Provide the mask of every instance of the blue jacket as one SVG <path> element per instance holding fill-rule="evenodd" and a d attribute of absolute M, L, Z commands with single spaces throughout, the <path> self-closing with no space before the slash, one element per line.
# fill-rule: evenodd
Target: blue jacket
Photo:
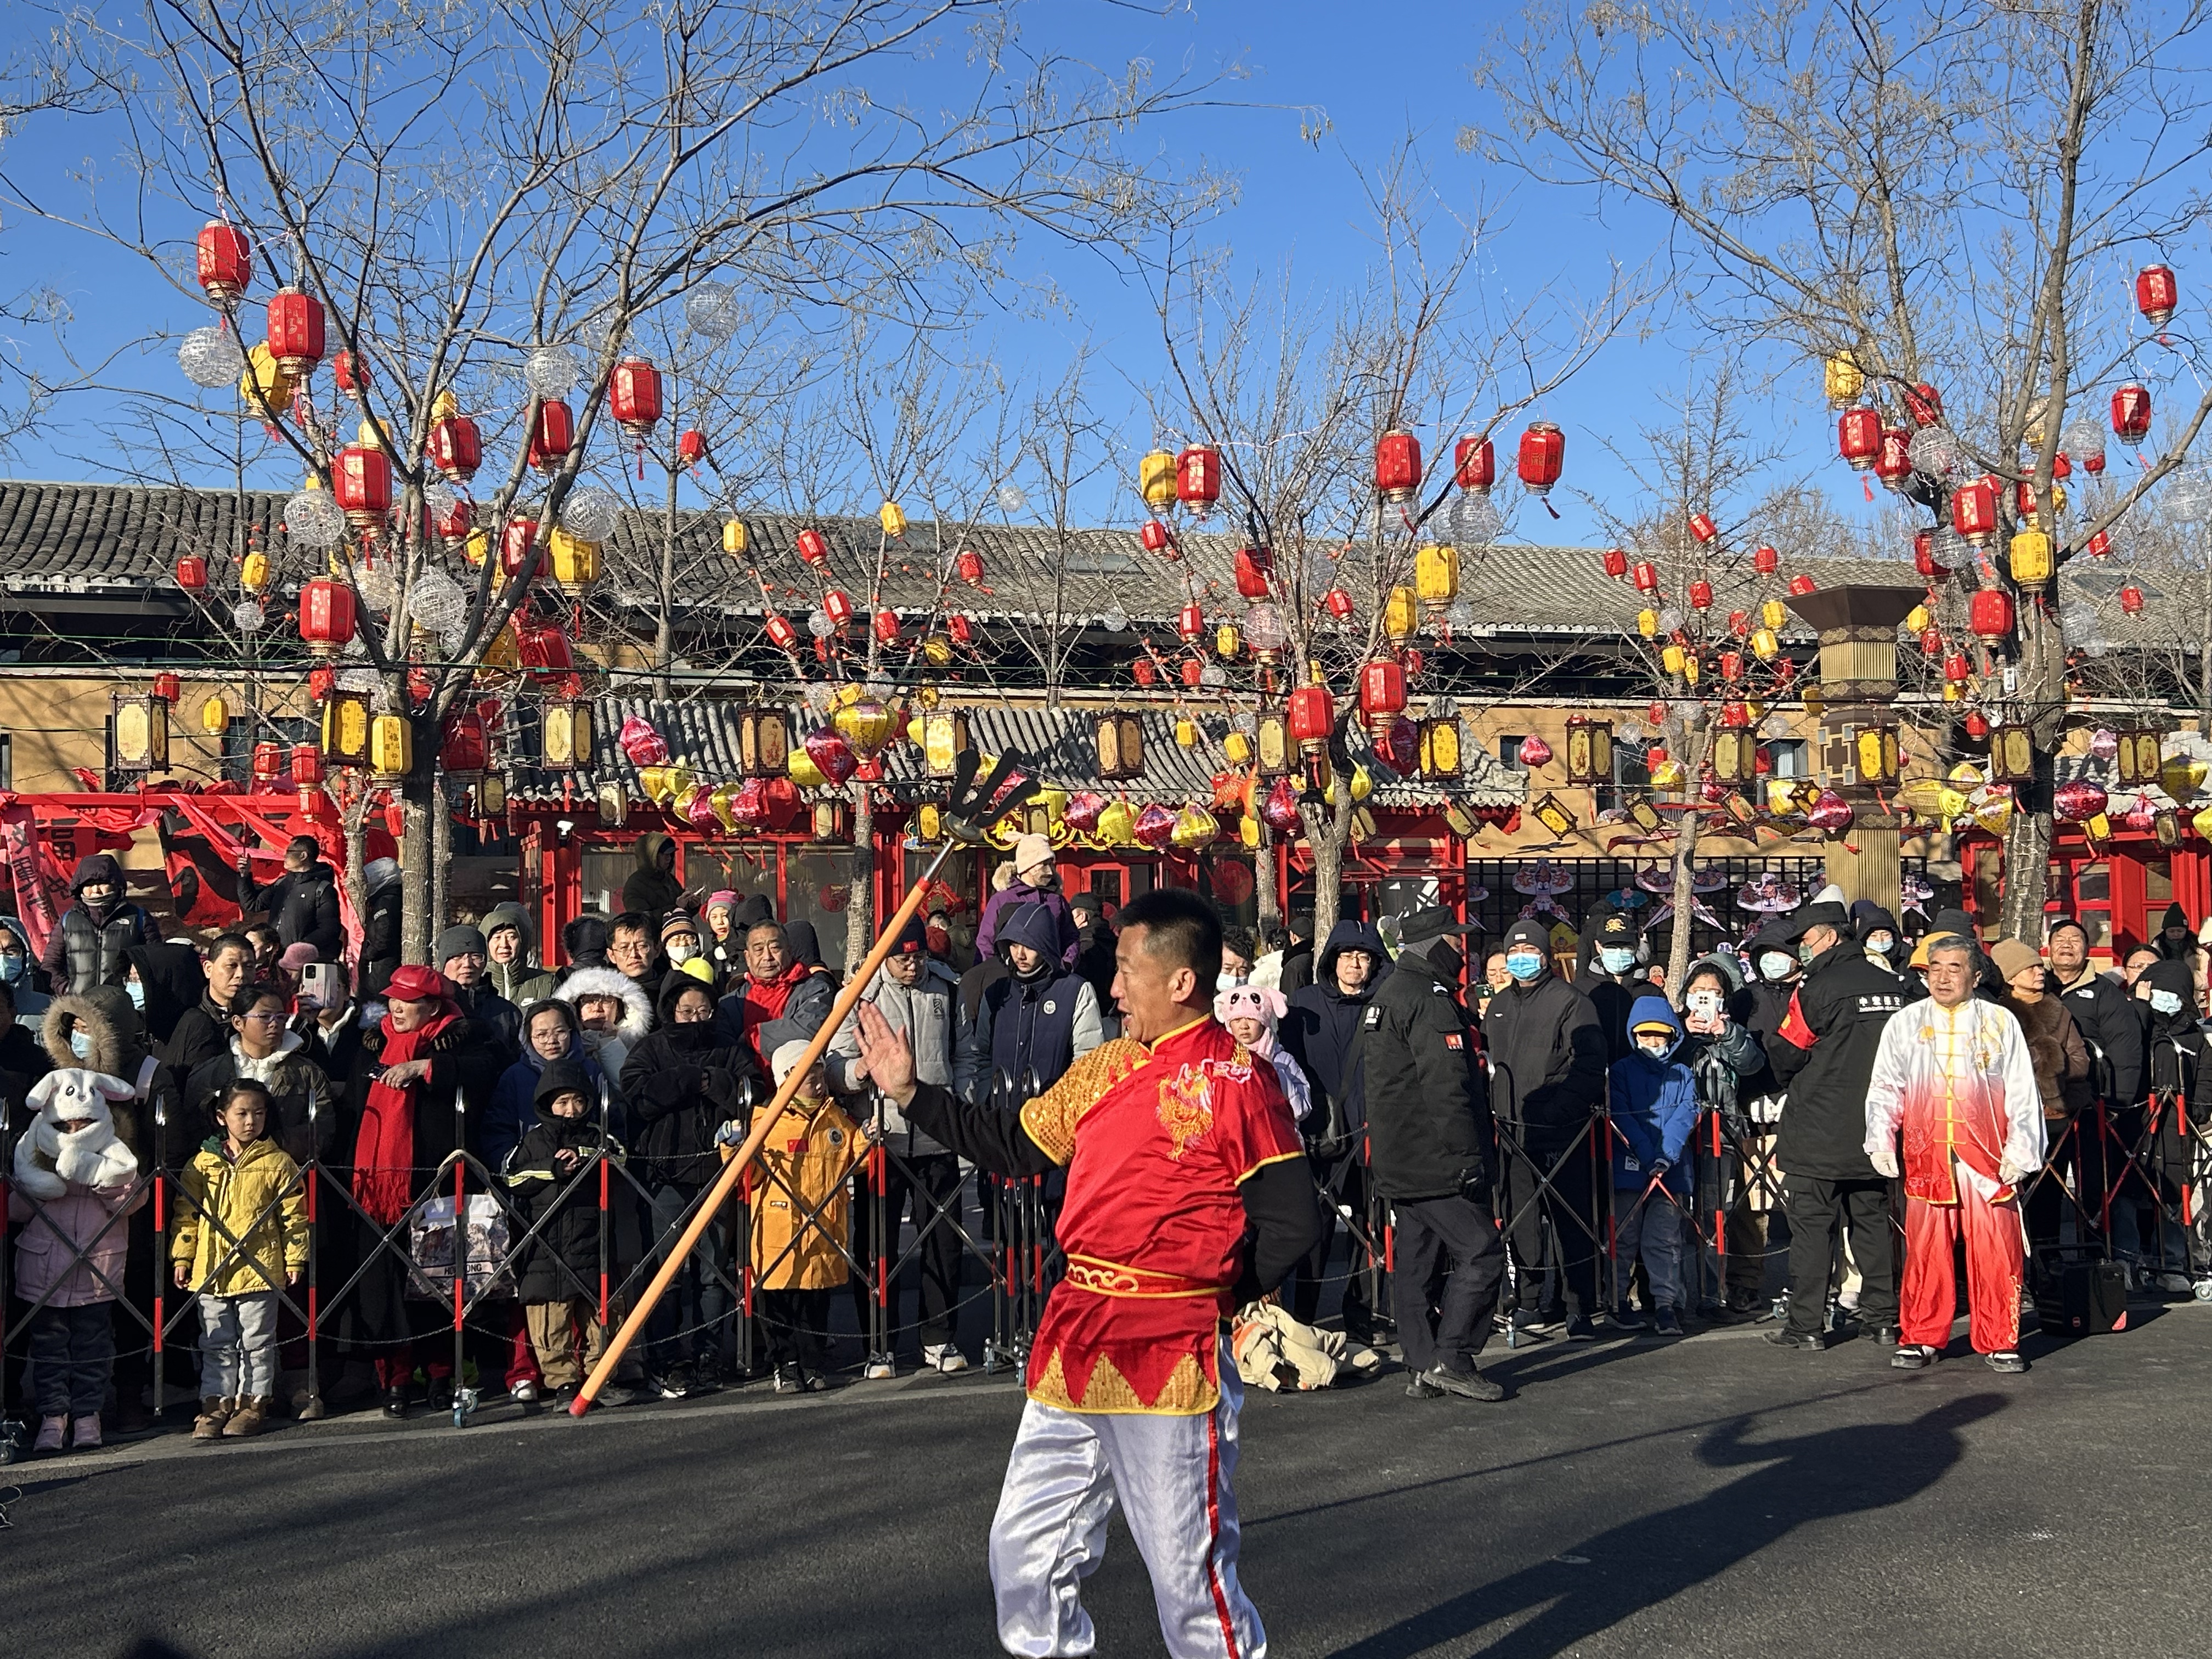
<path fill-rule="evenodd" d="M 1680 1050 L 1684 1030 L 1672 1006 L 1660 995 L 1638 997 L 1629 1012 L 1628 1025 L 1662 1022 L 1675 1033 L 1667 1058 L 1655 1058 L 1637 1048 L 1611 1066 L 1609 1105 L 1613 1131 L 1613 1180 L 1616 1188 L 1642 1189 L 1649 1183 L 1655 1164 L 1663 1161 L 1669 1166 L 1663 1182 L 1669 1192 L 1688 1194 L 1691 1176 L 1682 1160 L 1699 1109 L 1695 1081 L 1689 1066 L 1670 1057 Z"/>
<path fill-rule="evenodd" d="M 989 1073 L 971 1084 L 986 1099 L 1011 1110 L 1058 1080 L 1078 1056 L 1097 1044 L 1098 1019 L 1093 991 L 1080 974 L 1062 968 L 1056 955 L 1057 921 L 1052 910 L 1038 903 L 1015 906 L 1001 918 L 994 946 L 1002 958 L 1010 945 L 1021 944 L 1046 958 L 1027 978 L 1012 972 L 988 987 L 983 998 L 983 1017 L 988 1023 Z M 985 1041 L 979 1031 L 968 1039 L 972 1046 Z"/>
<path fill-rule="evenodd" d="M 509 1156 L 539 1121 L 533 1095 L 546 1062 L 526 1040 L 520 1058 L 501 1075 L 477 1130 L 477 1139 L 484 1164 L 495 1174 L 502 1170 Z M 581 1066 L 592 1085 L 595 1100 L 605 1079 L 597 1060 L 587 1054 L 573 1030 L 566 1059 Z M 619 1108 L 611 1105 L 610 1132 L 617 1133 L 623 1126 Z"/>

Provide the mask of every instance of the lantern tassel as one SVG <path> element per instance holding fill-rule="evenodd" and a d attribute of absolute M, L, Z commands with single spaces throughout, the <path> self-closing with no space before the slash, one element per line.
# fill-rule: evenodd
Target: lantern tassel
<path fill-rule="evenodd" d="M 1543 499 L 1543 503 L 1547 512 L 1554 521 L 1560 520 L 1562 516 L 1558 510 L 1550 501 L 1547 496 Z"/>
<path fill-rule="evenodd" d="M 1863 490 L 1865 501 L 1870 504 L 1875 499 L 1872 491 L 1870 481 L 1863 473 L 1862 477 Z"/>

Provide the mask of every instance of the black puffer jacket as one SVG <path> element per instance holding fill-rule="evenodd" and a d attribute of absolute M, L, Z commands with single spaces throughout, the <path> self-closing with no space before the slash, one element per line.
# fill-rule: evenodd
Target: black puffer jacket
<path fill-rule="evenodd" d="M 1881 1033 L 1891 1017 L 1915 999 L 1898 975 L 1869 959 L 1857 942 L 1845 936 L 1808 964 L 1794 998 L 1792 1012 L 1765 1052 L 1775 1077 L 1788 1095 L 1775 1147 L 1778 1161 L 1788 1173 L 1823 1180 L 1876 1180 L 1877 1175 L 1864 1152 L 1867 1095 Z"/>
<path fill-rule="evenodd" d="M 146 995 L 142 1016 L 150 1045 L 158 1049 L 167 1047 L 184 1014 L 204 1001 L 206 991 L 205 972 L 197 947 L 188 940 L 155 942 L 128 948 L 125 952 L 125 964 L 137 969 Z"/>
<path fill-rule="evenodd" d="M 2091 1082 L 2095 1091 L 2112 1107 L 2130 1106 L 2144 1098 L 2145 1036 L 2139 1012 L 2124 986 L 2090 968 L 2076 983 L 2057 993 L 2058 999 L 2072 1018 L 2079 1034 L 2092 1048 Z"/>
<path fill-rule="evenodd" d="M 48 941 L 40 965 L 49 976 L 54 994 L 81 994 L 120 981 L 128 949 L 161 939 L 159 925 L 143 908 L 124 899 L 125 876 L 114 856 L 105 853 L 89 855 L 79 862 L 70 884 L 75 900 L 64 913 Z M 112 883 L 116 896 L 97 910 L 81 896 L 85 886 L 101 882 Z"/>
<path fill-rule="evenodd" d="M 518 1295 L 524 1303 L 546 1304 L 581 1297 L 595 1299 L 603 1264 L 612 1282 L 618 1282 L 643 1254 L 637 1204 L 617 1200 L 626 1189 L 617 1181 L 603 1220 L 598 1176 L 586 1171 L 586 1162 L 601 1152 L 619 1164 L 626 1156 L 619 1142 L 607 1136 L 596 1109 L 580 1119 L 557 1118 L 549 1109 L 553 1096 L 565 1087 L 576 1087 L 591 1097 L 592 1089 L 567 1061 L 549 1062 L 538 1085 L 536 1121 L 515 1149 L 503 1174 L 514 1206 L 519 1260 Z M 558 1153 L 573 1152 L 575 1166 L 563 1169 Z"/>
<path fill-rule="evenodd" d="M 1392 973 L 1391 960 L 1376 930 L 1365 921 L 1343 921 L 1335 924 L 1318 959 L 1314 981 L 1291 996 L 1287 1012 L 1279 1027 L 1282 1042 L 1309 1079 L 1318 1109 L 1309 1115 L 1306 1127 L 1310 1137 L 1320 1137 L 1325 1151 L 1355 1139 L 1367 1121 L 1364 1092 L 1356 1066 L 1350 1066 L 1353 1045 L 1364 1011 Z M 1376 965 L 1365 987 L 1358 994 L 1347 994 L 1338 986 L 1337 957 L 1346 949 L 1370 953 Z"/>
<path fill-rule="evenodd" d="M 641 1178 L 650 1187 L 700 1188 L 713 1180 L 720 1165 L 714 1139 L 721 1124 L 745 1115 L 748 1088 L 753 1103 L 767 1101 L 772 1092 L 748 1044 L 731 1042 L 719 1022 L 678 1023 L 672 1018 L 675 1000 L 700 982 L 688 975 L 671 975 L 673 994 L 663 995 L 659 1024 L 639 1041 L 624 1061 L 618 1081 L 633 1130 Z"/>
<path fill-rule="evenodd" d="M 336 962 L 343 952 L 344 939 L 334 872 L 329 865 L 316 859 L 303 872 L 287 872 L 265 887 L 254 884 L 249 873 L 240 871 L 240 909 L 264 911 L 285 948 L 303 942 L 314 947 L 319 961 Z"/>
<path fill-rule="evenodd" d="M 1608 1062 L 1604 1039 L 1590 1000 L 1547 968 L 1541 976 L 1526 984 L 1512 983 L 1492 996 L 1483 1021 L 1491 1066 L 1491 1105 L 1498 1120 L 1537 1139 L 1562 1140 L 1583 1129 L 1605 1097 Z"/>
<path fill-rule="evenodd" d="M 1431 972 L 1424 956 L 1409 948 L 1364 1010 L 1357 1044 L 1361 1052 L 1372 1169 L 1376 1186 L 1387 1197 L 1411 1200 L 1454 1196 L 1469 1189 L 1486 1190 L 1487 1089 L 1474 1059 L 1479 1045 L 1447 981 Z"/>

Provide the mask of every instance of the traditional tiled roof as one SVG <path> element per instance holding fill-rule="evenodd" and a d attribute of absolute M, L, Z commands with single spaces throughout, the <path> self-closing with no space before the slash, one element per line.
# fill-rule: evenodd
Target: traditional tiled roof
<path fill-rule="evenodd" d="M 1201 742 L 1188 750 L 1176 744 L 1172 713 L 1143 711 L 1146 775 L 1126 785 L 1104 786 L 1098 782 L 1093 728 L 1098 708 L 986 708 L 967 709 L 971 742 L 985 754 L 1019 753 L 1033 763 L 1042 782 L 1062 788 L 1117 791 L 1137 801 L 1183 802 L 1207 797 L 1213 775 L 1228 766 L 1220 747 L 1227 729 L 1225 715 L 1199 714 Z M 647 799 L 635 769 L 614 739 L 627 718 L 641 716 L 665 739 L 672 757 L 689 763 L 702 782 L 726 781 L 741 776 L 738 732 L 738 703 L 719 701 L 670 702 L 609 696 L 598 699 L 593 711 L 599 734 L 593 769 L 576 775 L 575 783 L 587 796 L 606 783 L 620 783 L 633 803 Z M 1525 778 L 1469 743 L 1464 745 L 1465 775 L 1447 789 L 1419 779 L 1401 779 L 1374 763 L 1364 734 L 1351 727 L 1351 753 L 1367 767 L 1376 786 L 1371 804 L 1386 807 L 1440 806 L 1453 800 L 1477 809 L 1510 810 L 1524 800 Z M 942 789 L 922 773 L 912 745 L 899 744 L 886 754 L 888 787 L 919 799 Z M 560 780 L 526 769 L 516 776 L 515 793 L 524 800 L 559 799 Z M 794 737 L 815 723 L 801 710 L 793 712 Z"/>

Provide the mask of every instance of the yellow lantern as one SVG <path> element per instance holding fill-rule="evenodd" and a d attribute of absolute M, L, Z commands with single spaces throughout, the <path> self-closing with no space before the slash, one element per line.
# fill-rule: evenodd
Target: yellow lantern
<path fill-rule="evenodd" d="M 657 805 L 662 804 L 664 797 L 673 799 L 673 792 L 668 785 L 668 769 L 664 764 L 641 766 L 638 770 L 639 783 L 647 799 Z"/>
<path fill-rule="evenodd" d="M 1779 645 L 1778 637 L 1773 629 L 1763 627 L 1753 630 L 1748 641 L 1755 657 L 1761 660 L 1771 660 L 1778 653 Z"/>
<path fill-rule="evenodd" d="M 1915 634 L 1923 631 L 1929 625 L 1931 619 L 1927 607 L 1923 605 L 1916 606 L 1906 617 L 1904 625 L 1906 631 Z"/>
<path fill-rule="evenodd" d="M 1241 730 L 1231 730 L 1225 737 L 1224 742 L 1224 754 L 1231 764 L 1242 766 L 1251 760 L 1254 752 L 1252 738 Z"/>
<path fill-rule="evenodd" d="M 1394 641 L 1401 641 L 1411 637 L 1418 629 L 1419 621 L 1418 600 L 1414 590 L 1400 585 L 1391 590 L 1385 605 L 1383 619 L 1385 634 Z"/>
<path fill-rule="evenodd" d="M 1434 608 L 1447 605 L 1456 598 L 1459 589 L 1459 558 L 1455 548 L 1443 544 L 1431 544 L 1418 549 L 1415 560 L 1415 589 L 1421 602 Z"/>
<path fill-rule="evenodd" d="M 2200 837 L 2212 839 L 2212 806 L 2208 806 L 2197 811 L 2191 819 L 2191 825 Z"/>
<path fill-rule="evenodd" d="M 1700 660 L 1697 656 L 1684 653 L 1681 672 L 1686 684 L 1693 687 L 1698 684 L 1702 672 Z"/>
<path fill-rule="evenodd" d="M 1195 720 L 1186 715 L 1177 717 L 1175 727 L 1175 740 L 1179 747 L 1188 750 L 1195 748 L 1199 741 L 1199 730 Z"/>
<path fill-rule="evenodd" d="M 933 842 L 943 839 L 945 830 L 943 810 L 934 803 L 924 803 L 916 813 L 915 830 L 917 837 L 921 841 Z"/>
<path fill-rule="evenodd" d="M 734 815 L 734 801 L 738 786 L 725 783 L 713 790 L 708 798 L 709 806 L 726 834 L 738 834 L 740 827 Z"/>
<path fill-rule="evenodd" d="M 481 529 L 471 532 L 463 544 L 464 557 L 471 567 L 482 567 L 489 555 L 489 543 L 488 533 Z"/>
<path fill-rule="evenodd" d="M 460 408 L 456 392 L 449 389 L 440 392 L 434 399 L 432 410 L 434 420 L 449 419 L 459 415 Z"/>
<path fill-rule="evenodd" d="M 921 718 L 925 771 L 933 777 L 951 777 L 956 773 L 958 754 L 969 746 L 968 720 L 961 710 L 932 710 Z"/>
<path fill-rule="evenodd" d="M 365 692 L 334 689 L 323 708 L 320 750 L 325 759 L 330 764 L 358 767 L 368 763 L 373 722 L 370 700 Z"/>
<path fill-rule="evenodd" d="M 884 535 L 889 538 L 896 538 L 903 536 L 908 527 L 908 520 L 901 505 L 894 501 L 885 501 L 879 509 L 878 518 Z"/>
<path fill-rule="evenodd" d="M 1680 787 L 1684 779 L 1685 769 L 1680 762 L 1671 757 L 1651 768 L 1650 775 L 1650 782 L 1654 787 L 1663 790 L 1673 790 Z"/>
<path fill-rule="evenodd" d="M 686 761 L 678 757 L 671 761 L 664 769 L 668 796 L 672 799 L 683 795 L 694 783 L 694 772 Z"/>
<path fill-rule="evenodd" d="M 1139 480 L 1140 493 L 1147 506 L 1156 510 L 1164 509 L 1172 505 L 1176 498 L 1176 465 L 1174 453 L 1157 449 L 1143 456 L 1139 465 Z"/>
<path fill-rule="evenodd" d="M 240 381 L 240 395 L 250 413 L 264 421 L 273 422 L 289 411 L 294 394 L 294 384 L 264 343 L 253 345 L 248 354 L 248 362 Z"/>
<path fill-rule="evenodd" d="M 2160 787 L 2178 802 L 2187 800 L 2201 790 L 2209 772 L 2206 762 L 2182 754 L 2177 754 L 2165 759 L 2159 771 Z"/>
<path fill-rule="evenodd" d="M 1419 729 L 1419 764 L 1422 774 L 1433 779 L 1456 778 L 1462 770 L 1461 724 L 1456 715 L 1423 720 Z"/>
<path fill-rule="evenodd" d="M 827 786 L 827 779 L 804 745 L 791 748 L 787 759 L 787 773 L 793 783 L 802 789 L 817 789 Z"/>
<path fill-rule="evenodd" d="M 1257 849 L 1261 843 L 1261 821 L 1256 814 L 1247 812 L 1238 819 L 1237 839 L 1241 844 L 1249 849 Z"/>
<path fill-rule="evenodd" d="M 896 717 L 885 705 L 873 698 L 858 698 L 838 708 L 833 718 L 833 726 L 864 760 L 879 752 L 896 733 Z"/>
<path fill-rule="evenodd" d="M 725 520 L 722 528 L 722 544 L 724 552 L 732 556 L 743 556 L 748 552 L 750 544 L 749 532 L 745 524 L 742 520 L 733 517 Z"/>
<path fill-rule="evenodd" d="M 551 573 L 562 592 L 572 599 L 582 598 L 596 582 L 599 575 L 601 545 L 598 543 L 583 540 L 556 526 L 552 532 L 546 549 Z"/>
<path fill-rule="evenodd" d="M 1220 831 L 1218 821 L 1205 808 L 1194 805 L 1187 807 L 1178 815 L 1170 837 L 1173 845 L 1186 850 L 1194 850 L 1208 845 L 1218 838 Z"/>
<path fill-rule="evenodd" d="M 356 425 L 356 444 L 362 448 L 383 451 L 388 447 L 381 424 L 372 417 L 364 416 Z"/>
<path fill-rule="evenodd" d="M 240 572 L 241 586 L 248 592 L 258 595 L 266 592 L 270 585 L 271 573 L 268 556 L 264 552 L 257 550 L 247 553 L 241 561 Z"/>
<path fill-rule="evenodd" d="M 1662 650 L 1662 662 L 1664 672 L 1671 677 L 1682 675 L 1687 658 L 1682 647 L 1669 642 Z"/>
<path fill-rule="evenodd" d="M 2009 570 L 2014 582 L 2025 586 L 2039 586 L 2050 580 L 2052 571 L 2051 544 L 2049 536 L 2039 529 L 2026 529 L 2014 535 L 2009 545 Z"/>
<path fill-rule="evenodd" d="M 219 735 L 227 731 L 230 717 L 226 701 L 221 696 L 210 696 L 204 702 L 201 711 L 201 731 L 208 735 Z"/>
<path fill-rule="evenodd" d="M 1127 846 L 1133 843 L 1134 813 L 1126 802 L 1117 800 L 1109 804 L 1100 814 L 1094 836 L 1101 844 L 1107 846 Z"/>
<path fill-rule="evenodd" d="M 1761 620 L 1767 628 L 1779 631 L 1788 621 L 1788 609 L 1780 600 L 1770 599 L 1763 603 L 1761 609 Z"/>
<path fill-rule="evenodd" d="M 1864 374 L 1848 355 L 1838 354 L 1827 359 L 1824 366 L 1824 392 L 1832 406 L 1838 410 L 1847 408 L 1859 397 L 1864 384 Z"/>
<path fill-rule="evenodd" d="M 1224 660 L 1231 660 L 1237 657 L 1243 648 L 1241 632 L 1235 623 L 1224 622 L 1218 627 L 1215 644 L 1217 655 Z"/>
<path fill-rule="evenodd" d="M 1646 608 L 1638 613 L 1637 623 L 1639 635 L 1645 639 L 1656 638 L 1659 631 L 1659 613 L 1654 609 Z"/>
<path fill-rule="evenodd" d="M 373 774 L 386 779 L 405 776 L 411 769 L 411 728 L 409 721 L 396 714 L 386 713 L 375 715 L 370 724 L 369 766 Z"/>
<path fill-rule="evenodd" d="M 952 643 L 947 635 L 935 631 L 924 636 L 921 646 L 924 659 L 931 666 L 942 667 L 951 665 L 955 655 Z"/>

